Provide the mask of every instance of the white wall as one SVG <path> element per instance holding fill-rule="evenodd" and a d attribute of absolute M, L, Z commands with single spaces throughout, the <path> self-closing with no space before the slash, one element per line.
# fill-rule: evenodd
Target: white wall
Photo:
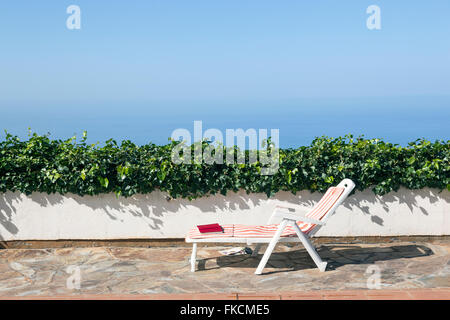
<path fill-rule="evenodd" d="M 144 238 L 183 238 L 189 228 L 196 225 L 216 222 L 223 223 L 265 224 L 271 212 L 272 207 L 264 194 L 229 193 L 226 197 L 220 195 L 201 198 L 193 201 L 181 199 L 167 201 L 164 192 L 154 192 L 148 195 L 137 195 L 130 198 L 121 197 L 117 199 L 114 194 L 94 196 L 84 196 L 34 193 L 30 196 L 18 193 L 8 192 L 0 195 L 0 240 L 45 240 L 68 239 L 121 239 Z M 450 235 L 450 192 L 430 189 L 414 190 L 403 189 L 381 197 L 368 190 L 351 195 L 316 236 L 383 236 L 406 235 Z M 280 192 L 276 195 L 277 199 L 310 207 L 321 198 L 321 194 L 302 191 L 296 195 L 286 192 Z"/>

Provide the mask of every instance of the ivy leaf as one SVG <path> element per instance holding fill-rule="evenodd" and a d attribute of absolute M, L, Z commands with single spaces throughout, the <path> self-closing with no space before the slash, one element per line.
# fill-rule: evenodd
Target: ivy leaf
<path fill-rule="evenodd" d="M 109 182 L 108 178 L 104 177 L 98 177 L 98 179 L 102 187 L 107 188 L 108 188 Z"/>
<path fill-rule="evenodd" d="M 330 184 L 332 184 L 334 181 L 334 177 L 332 176 L 327 177 L 325 179 L 325 183 Z"/>

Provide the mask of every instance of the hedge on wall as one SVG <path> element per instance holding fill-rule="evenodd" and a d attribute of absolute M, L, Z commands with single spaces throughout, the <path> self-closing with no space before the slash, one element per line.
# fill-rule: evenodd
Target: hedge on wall
<path fill-rule="evenodd" d="M 85 132 L 80 142 L 73 138 L 66 140 L 52 140 L 47 136 L 31 135 L 26 142 L 7 133 L 5 139 L 0 142 L 0 192 L 17 191 L 29 194 L 35 191 L 39 192 L 86 195 L 114 192 L 118 195 L 129 196 L 139 193 L 149 193 L 157 189 L 168 192 L 171 197 L 194 198 L 217 193 L 225 194 L 229 191 L 245 190 L 249 193 L 263 192 L 270 196 L 281 190 L 296 192 L 301 190 L 324 191 L 344 178 L 351 178 L 359 190 L 370 188 L 377 194 L 384 194 L 403 186 L 410 189 L 418 189 L 426 187 L 450 190 L 450 141 L 431 142 L 420 139 L 403 147 L 376 139 L 353 138 L 351 135 L 337 138 L 321 137 L 314 140 L 310 146 L 279 150 L 279 170 L 273 175 L 260 175 L 261 163 L 247 164 L 174 164 L 171 160 L 172 149 L 180 143 L 173 141 L 163 146 L 150 144 L 139 146 L 127 140 L 119 144 L 113 140 L 108 140 L 103 146 L 87 143 Z M 203 142 L 203 147 L 207 146 L 208 142 Z"/>

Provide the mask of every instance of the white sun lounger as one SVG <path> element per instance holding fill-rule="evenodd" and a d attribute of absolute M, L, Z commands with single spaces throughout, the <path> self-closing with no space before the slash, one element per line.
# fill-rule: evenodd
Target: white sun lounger
<path fill-rule="evenodd" d="M 307 210 L 303 207 L 293 204 L 284 203 L 276 200 L 270 200 L 276 204 L 273 214 L 269 220 L 267 225 L 243 225 L 235 224 L 223 225 L 224 232 L 219 234 L 203 234 L 199 232 L 197 227 L 192 228 L 188 233 L 185 241 L 189 243 L 193 243 L 193 249 L 190 261 L 191 263 L 191 272 L 195 271 L 197 243 L 245 243 L 248 245 L 255 244 L 257 245 L 252 255 L 256 255 L 262 244 L 267 243 L 269 244 L 254 274 L 261 274 L 275 246 L 279 242 L 301 242 L 321 272 L 325 271 L 327 263 L 322 260 L 309 240 L 327 221 L 337 208 L 347 197 L 356 185 L 349 179 L 345 179 L 335 187 L 329 188 L 319 202 L 311 209 Z M 282 221 L 278 224 L 272 224 L 276 218 Z M 295 209 L 301 209 L 300 213 Z M 290 210 L 296 210 L 295 214 Z"/>

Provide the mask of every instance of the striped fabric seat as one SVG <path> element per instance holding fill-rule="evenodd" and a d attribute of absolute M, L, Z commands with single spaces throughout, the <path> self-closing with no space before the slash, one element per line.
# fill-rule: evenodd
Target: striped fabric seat
<path fill-rule="evenodd" d="M 278 224 L 262 225 L 253 225 L 231 224 L 221 226 L 224 228 L 224 233 L 203 234 L 199 232 L 197 227 L 192 228 L 188 233 L 187 238 L 192 239 L 224 238 L 272 238 L 278 228 Z M 306 216 L 320 221 L 329 211 L 337 201 L 344 191 L 344 188 L 330 187 L 321 199 Z M 297 223 L 303 233 L 308 233 L 317 225 L 300 221 L 299 221 Z M 293 227 L 287 226 L 283 231 L 281 237 L 289 237 L 296 236 L 296 234 Z"/>
<path fill-rule="evenodd" d="M 278 224 L 262 225 L 250 225 L 234 224 L 234 238 L 269 238 L 273 237 L 279 226 Z M 287 226 L 283 231 L 280 237 L 288 237 L 295 236 L 295 232 L 292 226 Z"/>
<path fill-rule="evenodd" d="M 345 188 L 337 187 L 330 187 L 321 199 L 306 216 L 317 220 L 321 220 L 330 210 L 339 199 L 342 194 L 345 190 Z M 316 225 L 314 224 L 308 224 L 300 222 L 297 223 L 302 231 L 302 232 L 306 233 L 311 231 Z"/>

